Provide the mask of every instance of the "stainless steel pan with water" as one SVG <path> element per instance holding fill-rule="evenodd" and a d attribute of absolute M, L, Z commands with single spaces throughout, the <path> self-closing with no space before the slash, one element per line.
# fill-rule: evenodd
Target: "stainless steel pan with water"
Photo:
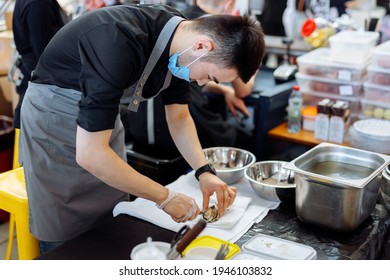
<path fill-rule="evenodd" d="M 284 168 L 295 172 L 296 194 L 296 210 L 298 218 L 305 222 L 337 231 L 349 231 L 353 230 L 361 224 L 373 211 L 377 202 L 382 172 L 390 162 L 390 156 L 358 149 L 323 142 L 287 164 Z"/>

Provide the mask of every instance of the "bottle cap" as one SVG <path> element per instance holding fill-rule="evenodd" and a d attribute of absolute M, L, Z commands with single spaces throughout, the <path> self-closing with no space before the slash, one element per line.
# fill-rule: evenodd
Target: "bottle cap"
<path fill-rule="evenodd" d="M 317 26 L 317 25 L 314 19 L 308 18 L 303 24 L 301 30 L 301 35 L 304 37 L 308 37 L 316 30 Z"/>

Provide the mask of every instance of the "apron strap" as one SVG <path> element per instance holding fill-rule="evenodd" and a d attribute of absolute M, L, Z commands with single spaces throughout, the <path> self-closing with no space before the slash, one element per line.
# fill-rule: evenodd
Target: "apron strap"
<path fill-rule="evenodd" d="M 129 104 L 128 109 L 132 111 L 137 112 L 140 102 L 147 100 L 142 96 L 143 88 L 150 74 L 154 68 L 157 62 L 164 50 L 173 32 L 179 23 L 185 19 L 177 16 L 174 16 L 166 23 L 159 36 L 150 56 L 141 76 L 135 86 L 135 91 L 129 92 L 130 88 L 124 89 L 124 95 L 127 96 L 132 93 Z M 159 93 L 163 90 L 169 86 L 171 79 L 171 75 L 170 71 L 167 71 L 167 75 L 164 82 L 163 86 L 158 93 Z"/>
<path fill-rule="evenodd" d="M 154 122 L 154 103 L 156 95 L 154 97 L 147 100 L 147 127 L 148 143 L 152 145 L 155 144 Z M 160 92 L 169 86 L 170 82 L 172 76 L 170 71 L 168 71 L 168 72 L 165 79 L 163 87 L 161 88 L 159 92 Z"/>
<path fill-rule="evenodd" d="M 154 122 L 154 99 L 156 98 L 152 98 L 147 100 L 147 132 L 148 144 L 152 145 L 155 144 Z"/>

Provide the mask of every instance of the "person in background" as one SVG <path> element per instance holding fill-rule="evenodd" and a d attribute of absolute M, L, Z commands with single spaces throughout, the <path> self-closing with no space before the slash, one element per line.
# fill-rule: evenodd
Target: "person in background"
<path fill-rule="evenodd" d="M 122 97 L 131 98 L 130 109 L 137 110 L 139 103 L 158 94 L 162 95 L 170 131 L 180 152 L 195 172 L 203 198 L 202 209 L 209 207 L 210 196 L 216 194 L 219 212 L 221 216 L 235 200 L 236 189 L 229 186 L 217 177 L 205 158 L 187 105 L 189 80 L 203 85 L 212 80 L 218 82 L 231 82 L 239 77 L 245 82 L 249 81 L 259 67 L 265 50 L 264 36 L 260 24 L 251 18 L 224 15 L 204 17 L 194 20 L 185 20 L 180 13 L 168 6 L 122 5 L 98 9 L 82 15 L 65 25 L 52 39 L 41 56 L 23 100 L 21 114 L 21 136 L 19 142 L 19 159 L 24 168 L 27 192 L 29 199 L 30 230 L 39 241 L 41 252 L 46 252 L 87 231 L 106 218 L 112 216 L 112 211 L 118 202 L 129 200 L 129 194 L 153 201 L 176 222 L 184 222 L 193 219 L 201 212 L 194 199 L 182 193 L 174 192 L 136 171 L 127 163 L 124 139 L 124 130 L 119 114 L 119 105 Z M 156 62 L 150 73 L 143 74 L 146 66 L 150 60 Z M 162 53 L 151 58 L 151 54 L 156 44 Z M 176 28 L 160 36 L 166 26 Z"/>
<path fill-rule="evenodd" d="M 250 114 L 245 104 L 243 99 L 250 94 L 254 84 L 255 78 L 255 74 L 246 84 L 239 77 L 229 84 L 218 83 L 211 81 L 201 87 L 195 83 L 190 83 L 189 90 L 191 101 L 189 104 L 190 113 L 195 123 L 200 142 L 203 148 L 219 146 L 234 146 L 248 149 L 249 136 L 224 120 L 223 115 L 215 110 L 213 107 L 221 107 L 221 105 L 213 106 L 214 104 L 208 100 L 210 96 L 223 95 L 226 105 L 222 104 L 223 109 L 227 105 L 232 115 L 237 117 L 239 113 L 249 117 Z M 173 158 L 181 155 L 180 154 L 170 134 L 165 117 L 164 105 L 160 95 L 140 105 L 139 113 L 128 112 L 121 117 L 124 118 L 125 128 L 133 143 L 133 150 L 148 155 L 159 158 Z M 194 19 L 202 16 L 224 14 L 232 15 L 234 12 L 235 0 L 197 0 L 195 4 L 180 12 L 189 19 Z M 150 128 L 155 132 L 151 137 L 150 133 Z M 149 120 L 153 118 L 152 122 Z"/>
<path fill-rule="evenodd" d="M 284 10 L 286 9 L 287 0 L 264 0 L 263 10 L 260 17 L 260 21 L 263 27 L 264 32 L 266 35 L 279 36 L 286 36 L 282 20 Z"/>
<path fill-rule="evenodd" d="M 385 9 L 385 14 L 384 16 L 380 22 L 379 31 L 381 34 L 381 38 L 380 43 L 383 43 L 389 40 L 390 40 L 390 1 L 388 0 L 377 0 L 377 6 Z"/>
<path fill-rule="evenodd" d="M 265 35 L 278 36 L 282 37 L 286 36 L 282 19 L 283 17 L 283 13 L 286 7 L 287 0 L 264 0 L 261 14 L 259 19 L 262 25 Z M 272 62 L 273 60 L 277 61 L 277 65 L 280 65 L 284 59 L 284 55 L 267 54 L 264 59 L 266 62 L 265 64 L 268 66 L 272 66 Z"/>
<path fill-rule="evenodd" d="M 16 91 L 19 95 L 19 102 L 15 110 L 14 121 L 14 127 L 20 128 L 20 107 L 31 76 L 31 72 L 35 69 L 41 54 L 55 33 L 67 23 L 69 19 L 65 12 L 56 0 L 16 0 L 13 13 L 13 33 L 16 49 L 20 56 L 20 58 L 17 63 L 21 73 L 19 84 L 16 85 Z"/>

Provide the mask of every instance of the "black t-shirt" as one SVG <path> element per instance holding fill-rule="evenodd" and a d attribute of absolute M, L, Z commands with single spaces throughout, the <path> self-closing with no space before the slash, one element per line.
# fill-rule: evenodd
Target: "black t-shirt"
<path fill-rule="evenodd" d="M 154 143 L 151 145 L 145 144 L 149 142 L 148 135 L 148 111 L 150 110 L 146 104 L 141 104 L 138 113 L 129 112 L 125 117 L 125 128 L 134 140 L 134 150 L 146 154 L 163 158 L 170 158 L 181 155 L 176 147 L 170 134 L 168 126 L 165 117 L 165 113 L 163 101 L 158 96 L 154 100 L 154 109 L 153 113 L 154 119 L 153 123 L 154 135 Z M 209 104 L 207 95 L 202 92 L 202 87 L 198 86 L 195 82 L 190 83 L 188 93 L 191 98 L 189 105 L 189 109 L 196 126 L 199 139 L 203 148 L 218 146 L 233 146 L 237 137 L 237 133 L 235 128 L 224 120 L 220 114 L 214 112 L 213 104 Z M 197 6 L 193 5 L 181 12 L 185 16 L 189 19 L 194 19 L 208 14 Z"/>
<path fill-rule="evenodd" d="M 19 94 L 23 94 L 28 86 L 28 82 L 41 54 L 48 43 L 54 35 L 66 22 L 63 17 L 63 11 L 56 0 L 19 0 L 15 2 L 13 14 L 13 34 L 16 47 L 17 50 L 22 57 L 21 71 L 24 76 L 20 86 L 17 86 L 17 91 Z"/>
<path fill-rule="evenodd" d="M 181 16 L 177 11 L 167 6 L 122 5 L 98 9 L 78 17 L 62 28 L 53 38 L 42 55 L 31 80 L 36 83 L 50 84 L 65 88 L 75 89 L 83 93 L 79 104 L 78 125 L 89 131 L 97 131 L 114 128 L 115 120 L 118 113 L 119 103 L 122 96 L 123 90 L 137 82 L 148 60 L 160 32 L 168 20 L 174 15 Z M 154 96 L 162 86 L 168 69 L 169 49 L 172 37 L 148 79 L 143 89 L 143 97 L 148 98 Z M 161 93 L 164 104 L 182 103 L 188 103 L 189 97 L 187 96 L 188 82 L 173 77 L 170 86 Z"/>

